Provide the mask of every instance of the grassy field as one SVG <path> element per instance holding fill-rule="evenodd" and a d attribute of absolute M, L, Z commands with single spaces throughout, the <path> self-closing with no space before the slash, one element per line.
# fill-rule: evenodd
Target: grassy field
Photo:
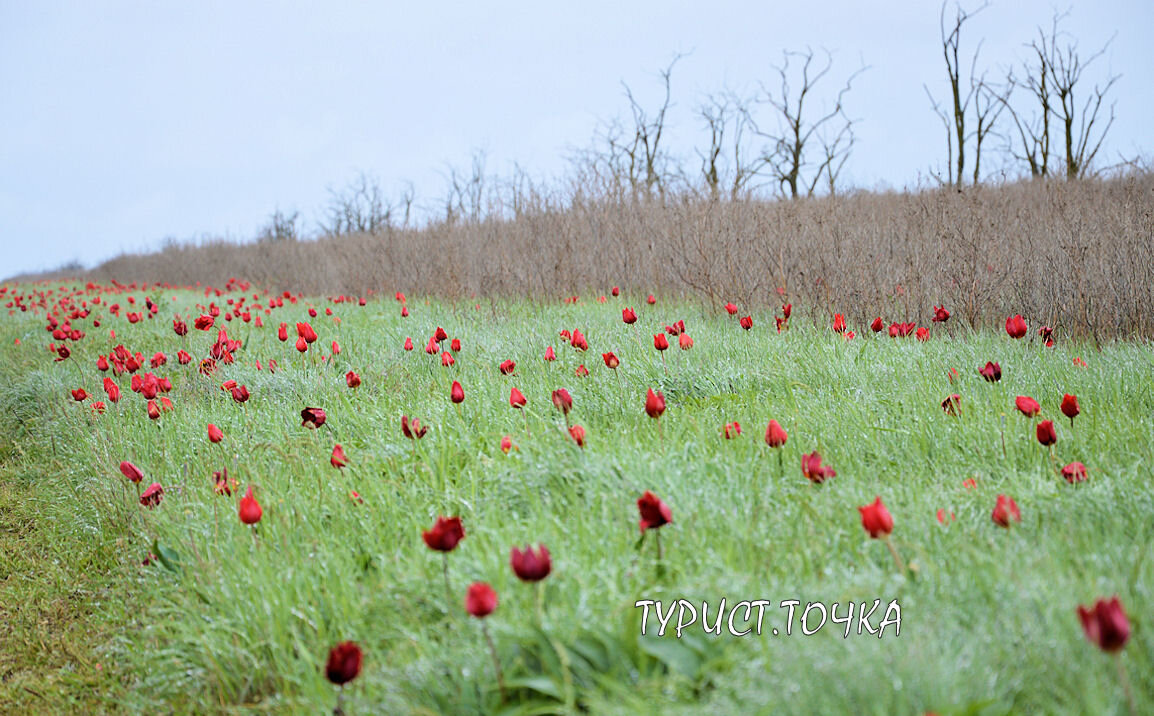
<path fill-rule="evenodd" d="M 70 292 L 53 285 L 13 287 L 3 298 L 39 292 L 46 306 L 0 315 L 0 403 L 5 423 L 0 454 L 0 710 L 325 713 L 338 701 L 324 674 L 330 647 L 354 639 L 364 650 L 364 671 L 343 690 L 345 713 L 855 713 L 900 714 L 1127 713 L 1117 662 L 1085 639 L 1075 608 L 1118 594 L 1133 630 L 1120 656 L 1139 713 L 1154 712 L 1153 556 L 1154 353 L 1146 343 L 1077 344 L 1060 335 L 1046 348 L 1032 323 L 1025 339 L 932 323 L 926 342 L 852 325 L 853 340 L 797 315 L 780 335 L 772 313 L 753 313 L 750 331 L 723 310 L 631 294 L 574 303 L 438 302 L 373 298 L 365 305 L 305 297 L 264 313 L 270 297 L 250 288 L 207 298 L 202 290 L 76 288 L 69 311 L 89 301 L 68 359 L 54 362 L 44 313 Z M 635 606 L 639 600 L 707 602 L 710 627 L 721 601 L 768 600 L 761 634 L 708 633 L 699 619 L 676 637 L 677 614 L 661 638 L 657 616 Z M 119 344 L 145 357 L 144 372 L 170 378 L 172 408 L 153 421 L 125 373 L 115 378 L 122 396 L 109 403 L 96 362 Z M 503 674 L 503 695 L 479 620 L 464 612 L 466 588 L 475 580 L 491 584 L 500 600 L 487 624 Z M 520 581 L 510 567 L 510 548 L 542 543 L 552 555 L 552 573 L 537 584 Z M 877 634 L 861 632 L 857 617 L 812 631 L 821 616 L 808 603 L 873 605 L 870 625 L 901 615 Z M 439 516 L 460 515 L 466 536 L 445 559 L 421 540 Z M 211 299 L 226 311 L 243 296 L 263 309 L 203 332 L 192 325 Z M 866 533 L 858 509 L 881 497 L 893 518 L 892 547 Z M 670 506 L 673 523 L 641 533 L 637 500 L 648 489 Z M 244 344 L 209 377 L 197 372 L 222 327 Z M 682 319 L 693 348 L 655 351 L 652 336 Z M 802 455 L 816 450 L 838 474 L 818 485 L 801 475 Z M 584 448 L 577 446 L 550 397 L 560 387 L 573 396 L 568 422 L 585 428 Z M 251 484 L 264 513 L 255 530 L 238 520 L 238 500 Z M 990 517 L 1000 493 L 1015 499 L 1022 520 L 1000 528 Z M 295 349 L 297 321 L 309 321 L 319 338 L 304 354 Z M 1070 485 L 1057 470 L 1073 460 L 1085 463 L 1088 481 Z M 453 366 L 423 349 L 440 325 Z M 1035 424 L 1052 418 L 1058 438 L 1051 451 L 1037 442 Z M 655 420 L 644 411 L 649 388 L 663 392 L 667 410 Z M 771 449 L 763 438 L 771 418 L 789 433 L 785 446 Z M 160 307 L 155 319 L 124 320 L 148 295 Z M 159 506 L 142 507 L 138 491 L 154 481 L 164 486 Z M 328 419 L 316 430 L 300 425 L 304 407 L 323 407 Z M 238 483 L 231 496 L 215 493 L 213 472 L 225 469 Z M 1058 411 L 1064 393 L 1076 394 L 1082 410 L 1073 423 Z M 1019 394 L 1038 399 L 1041 417 L 1027 418 L 1014 408 Z M 429 427 L 420 441 L 402 435 L 402 414 Z M 987 383 L 977 372 L 988 360 L 1001 363 L 1001 381 Z M 579 352 L 558 334 L 579 328 L 590 348 Z M 252 395 L 241 405 L 220 385 L 231 379 Z M 118 468 L 127 459 L 146 475 L 136 486 Z M 755 626 L 757 609 L 747 624 L 743 607 L 733 619 L 738 632 Z M 336 443 L 348 457 L 343 470 L 329 463 Z M 528 399 L 523 411 L 509 405 L 513 387 Z M 188 322 L 186 338 L 173 333 L 174 314 Z M 464 402 L 449 400 L 453 380 L 463 385 Z M 601 359 L 610 350 L 622 361 L 614 372 Z M 207 424 L 221 427 L 224 440 L 210 443 Z M 726 440 L 723 427 L 736 421 L 743 431 Z M 637 311 L 636 324 L 622 323 L 624 307 Z M 957 416 L 941 407 L 956 392 Z M 790 623 L 784 600 L 800 602 Z M 160 351 L 168 364 L 146 365 Z"/>

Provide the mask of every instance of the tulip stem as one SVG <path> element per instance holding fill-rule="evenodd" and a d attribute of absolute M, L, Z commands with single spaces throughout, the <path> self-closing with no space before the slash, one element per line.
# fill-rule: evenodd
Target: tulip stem
<path fill-rule="evenodd" d="M 505 688 L 502 670 L 495 646 L 485 622 L 481 621 L 482 632 L 487 643 L 494 665 L 502 702 L 505 702 Z"/>
<path fill-rule="evenodd" d="M 443 552 L 443 573 L 446 592 L 448 614 L 453 615 L 453 598 L 449 575 L 449 567 L 448 552 Z"/>
<path fill-rule="evenodd" d="M 898 571 L 904 573 L 906 570 L 904 563 L 892 542 L 891 537 L 887 534 L 885 538 L 885 543 L 893 558 Z"/>
<path fill-rule="evenodd" d="M 1128 708 L 1131 716 L 1136 716 L 1139 712 L 1136 705 L 1135 699 L 1125 667 L 1121 657 L 1122 657 L 1121 651 L 1115 651 L 1114 657 L 1118 672 L 1120 682 L 1127 700 Z"/>
<path fill-rule="evenodd" d="M 344 716 L 343 703 L 344 685 L 341 684 L 338 691 L 337 702 L 333 712 L 333 716 Z"/>

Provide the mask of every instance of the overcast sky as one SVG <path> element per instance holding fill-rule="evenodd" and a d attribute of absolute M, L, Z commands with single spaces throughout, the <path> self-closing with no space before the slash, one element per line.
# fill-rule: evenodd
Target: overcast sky
<path fill-rule="evenodd" d="M 858 139 L 844 178 L 854 187 L 898 189 L 917 186 L 944 160 L 943 128 L 930 107 L 923 83 L 944 99 L 947 89 L 938 33 L 939 3 L 934 0 L 829 0 L 825 2 L 500 2 L 65 2 L 0 0 L 0 277 L 77 260 L 89 266 L 122 252 L 156 249 L 165 237 L 253 237 L 274 209 L 299 210 L 311 229 L 323 211 L 329 187 L 340 188 L 363 170 L 392 193 L 411 180 L 419 202 L 433 203 L 444 191 L 447 166 L 466 167 L 475 149 L 485 150 L 489 171 L 507 175 L 515 161 L 539 178 L 560 175 L 571 148 L 587 146 L 599 121 L 627 113 L 622 80 L 649 106 L 661 99 L 658 72 L 677 52 L 688 54 L 673 70 L 670 149 L 690 159 L 705 135 L 694 110 L 705 94 L 727 88 L 750 92 L 772 75 L 784 49 L 829 48 L 835 61 L 828 85 L 815 89 L 820 102 L 853 70 L 868 64 L 847 99 Z M 1071 10 L 1065 26 L 1087 57 L 1113 36 L 1109 50 L 1087 71 L 1085 84 L 1121 73 L 1112 93 L 1118 113 L 1105 149 L 1110 159 L 1154 150 L 1154 40 L 1154 3 L 1149 0 L 1075 0 L 1057 5 L 1035 0 L 995 0 L 965 27 L 962 54 L 967 58 L 983 39 L 980 65 L 1001 76 L 1057 8 Z"/>

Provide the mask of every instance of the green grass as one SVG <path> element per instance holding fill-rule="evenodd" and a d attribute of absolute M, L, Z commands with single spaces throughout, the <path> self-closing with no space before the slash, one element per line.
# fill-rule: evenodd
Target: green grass
<path fill-rule="evenodd" d="M 0 372 L 3 376 L 0 613 L 0 707 L 22 710 L 323 712 L 337 700 L 322 671 L 330 646 L 353 638 L 365 649 L 364 673 L 345 690 L 348 713 L 964 713 L 1125 713 L 1115 665 L 1084 638 L 1074 607 L 1118 593 L 1134 630 L 1123 656 L 1140 712 L 1154 711 L 1154 637 L 1150 629 L 1154 495 L 1154 355 L 1148 345 L 1055 346 L 934 326 L 930 342 L 877 337 L 862 325 L 853 341 L 800 321 L 778 336 L 770 314 L 756 314 L 749 333 L 723 313 L 692 304 L 646 306 L 642 296 L 565 306 L 506 301 L 474 305 L 410 302 L 410 318 L 391 299 L 358 306 L 315 299 L 319 340 L 304 356 L 275 338 L 278 322 L 308 320 L 305 300 L 265 315 L 265 328 L 226 324 L 246 346 L 210 379 L 176 363 L 172 311 L 194 317 L 202 293 L 157 291 L 158 319 L 131 325 L 106 313 L 66 362 L 53 363 L 42 313 L 0 317 Z M 104 399 L 94 360 L 118 343 L 145 354 L 167 352 L 175 410 L 152 422 L 121 375 L 122 400 L 99 417 L 67 393 L 79 386 Z M 762 635 L 714 637 L 693 624 L 681 638 L 640 636 L 640 599 L 696 601 L 770 599 Z M 874 627 L 892 599 L 901 605 L 901 632 L 843 637 L 843 624 L 786 636 L 781 600 L 824 603 L 881 600 Z M 1017 394 L 1034 396 L 1057 427 L 1056 465 L 1082 460 L 1091 478 L 1079 486 L 1062 481 L 1013 402 Z M 501 603 L 488 619 L 510 690 L 502 704 L 480 625 L 463 611 L 464 589 L 475 579 L 493 584 Z M 454 602 L 446 603 L 441 560 L 420 538 L 439 514 L 461 516 L 467 536 L 449 558 Z M 214 495 L 212 472 L 223 468 L 255 492 L 265 511 L 256 536 L 237 519 L 237 499 Z M 857 509 L 880 495 L 894 518 L 893 542 L 912 570 L 901 575 L 883 544 L 864 533 Z M 542 589 L 518 581 L 508 565 L 512 545 L 546 543 L 554 566 Z M 660 530 L 664 559 L 658 564 L 652 535 L 639 545 L 637 499 L 648 488 L 671 505 L 674 522 Z M 147 511 L 117 468 L 127 458 L 166 488 L 162 505 Z M 452 369 L 421 350 L 437 324 L 463 343 Z M 651 335 L 682 318 L 696 346 L 658 356 Z M 584 450 L 570 441 L 549 394 L 563 386 L 574 396 L 570 420 L 588 431 Z M 800 455 L 817 449 L 839 475 L 819 486 L 801 477 Z M 1023 520 L 1006 531 L 989 518 L 999 492 L 1017 500 Z M 664 390 L 668 408 L 658 424 L 642 411 L 647 387 Z M 780 458 L 761 438 L 771 417 L 790 433 Z M 400 433 L 401 414 L 421 419 L 431 430 L 415 446 Z M 301 408 L 323 406 L 329 419 L 318 432 L 300 427 Z M 1083 411 L 1072 426 L 1057 410 L 1064 392 L 1077 394 Z M 253 398 L 240 407 L 218 385 L 229 377 L 248 387 Z M 591 350 L 580 354 L 557 338 L 562 328 L 584 331 Z M 190 328 L 187 348 L 199 361 L 215 336 Z M 1002 382 L 986 384 L 976 372 L 988 359 L 1002 363 Z M 962 395 L 960 417 L 946 416 L 939 403 L 954 391 Z M 528 397 L 527 417 L 507 404 L 513 385 Z M 328 463 L 338 441 L 351 462 L 342 472 Z M 448 399 L 454 378 L 466 389 L 460 412 Z M 721 439 L 722 425 L 737 420 L 745 432 L 735 440 Z M 623 361 L 615 376 L 599 356 L 610 349 Z M 503 377 L 496 366 L 507 357 L 517 361 L 517 375 Z M 226 432 L 220 446 L 206 440 L 209 421 Z M 140 565 L 156 543 L 166 564 Z M 627 304 L 641 317 L 632 327 L 619 320 Z M 364 380 L 354 391 L 344 384 L 350 368 Z M 511 435 L 518 449 L 502 454 L 501 436 Z M 956 522 L 938 524 L 937 509 L 956 514 Z M 318 361 L 336 338 L 341 355 Z M 279 371 L 255 370 L 274 357 Z M 542 361 L 549 344 L 559 360 Z"/>

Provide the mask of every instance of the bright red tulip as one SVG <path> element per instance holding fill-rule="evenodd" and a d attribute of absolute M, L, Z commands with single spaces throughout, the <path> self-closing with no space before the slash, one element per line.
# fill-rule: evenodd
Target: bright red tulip
<path fill-rule="evenodd" d="M 325 423 L 327 416 L 325 412 L 322 408 L 307 407 L 301 411 L 302 423 L 302 427 L 307 427 L 315 429 L 320 427 Z"/>
<path fill-rule="evenodd" d="M 657 351 L 664 351 L 670 346 L 664 333 L 654 335 L 654 346 Z"/>
<path fill-rule="evenodd" d="M 653 294 L 649 294 L 647 298 L 647 302 L 649 305 L 653 305 L 657 302 Z"/>
<path fill-rule="evenodd" d="M 331 649 L 326 666 L 326 676 L 333 684 L 342 685 L 356 678 L 361 671 L 363 660 L 363 655 L 359 646 L 354 641 L 347 641 L 338 644 Z"/>
<path fill-rule="evenodd" d="M 304 338 L 306 342 L 310 344 L 316 341 L 319 338 L 310 323 L 306 322 L 298 322 L 296 325 L 298 337 Z"/>
<path fill-rule="evenodd" d="M 931 322 L 945 322 L 949 320 L 950 316 L 950 312 L 943 307 L 935 306 L 934 309 L 934 315 Z"/>
<path fill-rule="evenodd" d="M 782 446 L 786 443 L 788 435 L 786 431 L 778 424 L 776 420 L 771 419 L 767 427 L 765 435 L 765 441 L 768 446 L 772 448 L 777 448 Z"/>
<path fill-rule="evenodd" d="M 619 366 L 620 362 L 616 355 L 612 351 L 602 354 L 603 360 L 606 366 L 611 369 L 615 369 Z"/>
<path fill-rule="evenodd" d="M 1006 319 L 1005 329 L 1010 338 L 1019 339 L 1025 336 L 1028 330 L 1026 322 L 1021 315 L 1015 315 Z"/>
<path fill-rule="evenodd" d="M 346 373 L 346 383 L 349 388 L 358 388 L 361 384 L 361 379 L 359 375 L 351 370 Z"/>
<path fill-rule="evenodd" d="M 71 390 L 71 394 L 74 400 L 78 402 L 82 402 L 89 397 L 87 392 L 82 388 Z"/>
<path fill-rule="evenodd" d="M 191 355 L 182 349 L 177 352 L 178 361 L 180 365 L 186 365 L 190 363 L 192 359 Z"/>
<path fill-rule="evenodd" d="M 679 336 L 679 346 L 681 350 L 688 350 L 692 348 L 694 344 L 693 339 L 689 335 L 685 333 L 681 333 Z"/>
<path fill-rule="evenodd" d="M 815 483 L 820 484 L 829 478 L 835 477 L 837 473 L 832 467 L 822 465 L 822 459 L 819 453 L 815 451 L 811 454 L 803 454 L 802 458 L 801 467 L 804 476 L 811 481 Z"/>
<path fill-rule="evenodd" d="M 139 483 L 143 479 L 144 475 L 140 469 L 132 463 L 128 461 L 121 461 L 119 468 L 124 476 L 134 483 Z"/>
<path fill-rule="evenodd" d="M 508 434 L 502 437 L 500 444 L 500 448 L 502 452 L 507 454 L 513 446 L 511 438 Z"/>
<path fill-rule="evenodd" d="M 915 336 L 917 340 L 922 341 L 928 341 L 929 337 L 929 332 L 928 328 L 924 327 L 917 328 Z"/>
<path fill-rule="evenodd" d="M 474 582 L 468 589 L 465 602 L 466 611 L 472 616 L 478 618 L 483 618 L 490 614 L 496 609 L 498 602 L 496 593 L 488 583 Z"/>
<path fill-rule="evenodd" d="M 526 405 L 527 401 L 525 397 L 517 387 L 512 387 L 510 395 L 509 402 L 512 407 L 520 409 Z"/>
<path fill-rule="evenodd" d="M 1039 443 L 1045 446 L 1053 445 L 1056 441 L 1056 432 L 1052 421 L 1045 420 L 1038 423 L 1036 427 L 1036 433 Z"/>
<path fill-rule="evenodd" d="M 434 338 L 435 342 L 440 343 L 449 338 L 446 332 L 441 326 L 437 326 L 435 330 L 433 338 Z"/>
<path fill-rule="evenodd" d="M 572 400 L 571 396 L 565 388 L 560 388 L 552 392 L 552 401 L 555 407 L 567 416 L 572 406 Z"/>
<path fill-rule="evenodd" d="M 422 532 L 422 537 L 429 548 L 441 552 L 449 552 L 456 548 L 459 542 L 464 538 L 465 534 L 460 518 L 456 516 L 447 518 L 439 516 L 431 529 Z"/>
<path fill-rule="evenodd" d="M 653 419 L 659 418 L 666 408 L 663 392 L 659 391 L 655 393 L 650 387 L 647 393 L 645 405 L 645 412 Z"/>
<path fill-rule="evenodd" d="M 871 330 L 876 333 L 881 332 L 884 328 L 884 324 L 880 316 L 875 318 L 871 324 Z"/>
<path fill-rule="evenodd" d="M 835 314 L 832 327 L 834 332 L 839 333 L 843 333 L 846 329 L 845 319 L 843 314 Z"/>
<path fill-rule="evenodd" d="M 103 386 L 106 392 L 109 401 L 114 403 L 118 402 L 120 395 L 120 391 L 118 386 L 110 377 L 105 377 L 103 381 Z"/>
<path fill-rule="evenodd" d="M 459 352 L 461 349 L 461 343 L 459 338 L 453 338 L 450 343 L 450 349 L 454 352 Z"/>
<path fill-rule="evenodd" d="M 143 491 L 139 499 L 141 505 L 151 508 L 158 506 L 162 500 L 163 494 L 163 487 L 158 483 L 152 483 Z"/>
<path fill-rule="evenodd" d="M 555 361 L 556 357 L 555 352 L 552 346 L 547 346 L 544 356 L 544 361 Z"/>
<path fill-rule="evenodd" d="M 625 308 L 622 312 L 622 319 L 625 324 L 630 325 L 636 322 L 637 317 L 633 309 L 629 308 Z"/>
<path fill-rule="evenodd" d="M 1034 417 L 1040 413 L 1040 406 L 1037 401 L 1030 397 L 1026 396 L 1017 396 L 1015 400 L 1015 406 L 1021 413 L 1027 417 Z"/>
<path fill-rule="evenodd" d="M 858 507 L 861 516 L 863 528 L 868 532 L 871 538 L 877 538 L 882 535 L 890 535 L 894 524 L 892 516 L 882 502 L 879 495 L 872 504 Z"/>
<path fill-rule="evenodd" d="M 643 534 L 646 529 L 658 528 L 673 522 L 671 508 L 652 492 L 647 490 L 637 501 L 640 517 L 640 530 Z"/>
<path fill-rule="evenodd" d="M 461 384 L 457 381 L 452 382 L 450 398 L 455 405 L 463 402 L 465 398 L 465 395 Z"/>
<path fill-rule="evenodd" d="M 442 366 L 447 368 L 454 366 L 455 360 L 451 354 L 447 351 L 442 353 L 441 358 Z"/>
<path fill-rule="evenodd" d="M 344 453 L 343 448 L 340 444 L 336 444 L 333 449 L 330 461 L 331 465 L 335 468 L 344 468 L 347 464 L 347 458 Z"/>
<path fill-rule="evenodd" d="M 285 342 L 288 338 L 287 323 L 281 322 L 278 329 L 278 338 L 281 342 Z"/>
<path fill-rule="evenodd" d="M 411 337 L 406 337 L 403 347 L 404 351 L 412 351 L 414 348 L 413 343 Z"/>
<path fill-rule="evenodd" d="M 160 409 L 158 404 L 153 400 L 149 400 L 146 407 L 148 416 L 150 419 L 155 420 L 160 417 Z"/>
<path fill-rule="evenodd" d="M 238 515 L 241 522 L 245 524 L 253 525 L 261 521 L 263 512 L 261 507 L 257 501 L 253 496 L 253 487 L 250 485 L 239 503 Z"/>
<path fill-rule="evenodd" d="M 729 315 L 736 315 L 739 309 L 736 305 L 731 302 L 725 305 L 725 309 Z"/>
<path fill-rule="evenodd" d="M 583 427 L 579 425 L 574 425 L 569 428 L 569 432 L 572 438 L 577 444 L 580 447 L 584 447 L 586 433 Z"/>
<path fill-rule="evenodd" d="M 1077 612 L 1087 639 L 1106 652 L 1111 653 L 1121 650 L 1127 643 L 1131 630 L 1130 623 L 1118 597 L 1114 596 L 1111 600 L 1098 599 L 1091 608 L 1077 606 Z"/>
<path fill-rule="evenodd" d="M 1061 472 L 1062 476 L 1071 484 L 1085 481 L 1087 478 L 1087 472 L 1084 464 L 1080 462 L 1072 462 L 1062 467 Z"/>
<path fill-rule="evenodd" d="M 571 335 L 570 343 L 573 348 L 582 351 L 588 350 L 588 343 L 581 331 L 575 328 Z"/>
<path fill-rule="evenodd" d="M 500 364 L 499 367 L 501 374 L 506 375 L 510 375 L 515 371 L 516 365 L 514 361 L 510 359 L 507 359 Z"/>
<path fill-rule="evenodd" d="M 537 550 L 533 550 L 528 544 L 523 551 L 515 547 L 511 549 L 510 564 L 517 577 L 524 581 L 531 582 L 541 581 L 551 573 L 551 557 L 545 545 L 539 544 Z"/>
<path fill-rule="evenodd" d="M 223 433 L 221 429 L 215 425 L 210 423 L 207 427 L 208 439 L 213 443 L 220 443 L 223 439 Z"/>
<path fill-rule="evenodd" d="M 740 326 L 745 330 L 749 331 L 752 327 L 752 318 L 750 314 L 746 316 L 741 318 L 739 321 Z"/>
<path fill-rule="evenodd" d="M 739 422 L 735 421 L 734 422 L 725 424 L 723 427 L 723 435 L 725 439 L 731 439 L 741 435 L 741 427 Z"/>
<path fill-rule="evenodd" d="M 1073 424 L 1073 420 L 1080 412 L 1080 407 L 1076 396 L 1069 394 L 1064 394 L 1060 408 L 1061 412 L 1071 420 L 1071 424 Z"/>
<path fill-rule="evenodd" d="M 992 513 L 992 519 L 995 524 L 1006 528 L 1010 527 L 1012 522 L 1021 522 L 1020 510 L 1014 500 L 1000 493 L 997 497 L 995 507 Z"/>

